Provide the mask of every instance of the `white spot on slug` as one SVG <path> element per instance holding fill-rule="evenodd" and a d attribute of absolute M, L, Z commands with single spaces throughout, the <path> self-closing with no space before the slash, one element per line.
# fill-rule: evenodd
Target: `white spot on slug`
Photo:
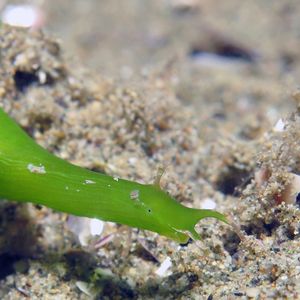
<path fill-rule="evenodd" d="M 46 174 L 46 171 L 44 166 L 40 164 L 40 166 L 36 166 L 30 163 L 27 165 L 27 169 L 32 173 L 42 174 Z"/>
<path fill-rule="evenodd" d="M 118 182 L 119 178 L 117 177 L 113 177 L 114 180 Z"/>
<path fill-rule="evenodd" d="M 170 257 L 167 257 L 161 264 L 159 268 L 155 271 L 156 275 L 160 276 L 161 277 L 165 277 L 169 275 L 168 269 L 172 266 L 172 263 Z"/>
<path fill-rule="evenodd" d="M 130 198 L 133 200 L 139 200 L 139 190 L 134 190 L 130 192 Z"/>
<path fill-rule="evenodd" d="M 95 181 L 86 179 L 84 184 L 95 184 L 96 182 Z"/>

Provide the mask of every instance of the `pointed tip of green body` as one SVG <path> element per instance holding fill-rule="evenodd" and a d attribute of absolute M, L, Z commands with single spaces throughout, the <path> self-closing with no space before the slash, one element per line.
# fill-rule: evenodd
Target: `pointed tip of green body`
<path fill-rule="evenodd" d="M 114 178 L 75 166 L 54 156 L 39 146 L 0 108 L 0 197 L 12 200 L 31 202 L 48 206 L 54 209 L 77 215 L 102 219 L 156 232 L 181 243 L 186 243 L 190 238 L 199 239 L 199 235 L 195 230 L 195 226 L 201 219 L 210 217 L 228 223 L 226 217 L 217 211 L 190 208 L 183 206 L 162 190 L 158 184 L 152 185 L 144 185 L 130 181 Z"/>
<path fill-rule="evenodd" d="M 195 209 L 186 207 L 174 200 L 170 195 L 165 192 L 157 185 L 149 185 L 147 191 L 148 194 L 144 198 L 144 203 L 151 208 L 157 225 L 158 225 L 155 231 L 174 240 L 184 244 L 191 238 L 196 240 L 201 238 L 195 229 L 196 224 L 204 218 L 214 218 L 225 223 L 229 223 L 224 215 L 216 211 L 205 209 Z"/>
<path fill-rule="evenodd" d="M 195 240 L 200 239 L 200 235 L 196 232 L 195 227 L 202 219 L 207 218 L 214 218 L 227 224 L 229 224 L 229 223 L 226 217 L 222 214 L 216 211 L 211 210 L 207 209 L 193 209 L 195 216 L 194 222 L 191 223 L 191 231 L 190 229 L 191 234 L 191 238 L 192 238 Z"/>
<path fill-rule="evenodd" d="M 202 219 L 207 218 L 214 218 L 227 224 L 229 224 L 229 223 L 225 216 L 219 212 L 207 209 L 192 209 L 191 213 L 187 212 L 183 212 L 181 213 L 186 215 L 186 224 L 183 225 L 187 228 L 177 230 L 185 235 L 185 238 L 184 236 L 180 236 L 180 240 L 177 240 L 181 243 L 184 243 L 188 241 L 189 237 L 190 238 L 194 240 L 198 240 L 201 238 L 199 234 L 195 229 L 195 227 Z"/>

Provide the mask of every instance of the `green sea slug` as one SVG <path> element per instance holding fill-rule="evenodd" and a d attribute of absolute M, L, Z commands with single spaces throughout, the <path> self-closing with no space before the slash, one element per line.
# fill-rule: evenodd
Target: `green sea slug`
<path fill-rule="evenodd" d="M 203 218 L 212 217 L 227 223 L 225 216 L 218 212 L 210 210 L 194 209 L 183 206 L 160 188 L 158 184 L 150 185 L 145 185 L 95 172 L 73 165 L 53 155 L 41 147 L 33 140 L 0 108 L 0 197 L 21 202 L 30 202 L 42 205 L 64 212 L 79 216 L 83 216 L 125 224 L 129 226 L 152 231 L 182 243 L 186 243 L 190 237 L 197 240 L 199 236 L 193 227 Z"/>

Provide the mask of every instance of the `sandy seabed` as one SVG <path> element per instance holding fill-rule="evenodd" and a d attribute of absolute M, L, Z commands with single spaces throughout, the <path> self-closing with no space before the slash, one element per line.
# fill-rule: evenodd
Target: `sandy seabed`
<path fill-rule="evenodd" d="M 234 227 L 211 220 L 204 220 L 196 227 L 203 239 L 184 246 L 153 233 L 107 223 L 101 236 L 112 236 L 109 242 L 96 249 L 89 244 L 84 246 L 68 227 L 67 215 L 39 206 L 2 201 L 0 207 L 0 299 L 299 299 L 300 295 L 300 222 L 299 177 L 300 169 L 300 97 L 297 91 L 300 76 L 300 6 L 297 1 L 243 1 L 231 0 L 216 4 L 209 1 L 125 1 L 77 1 L 48 1 L 41 6 L 47 17 L 44 31 L 19 29 L 2 25 L 0 35 L 0 105 L 41 145 L 56 155 L 75 164 L 110 175 L 146 183 L 152 183 L 160 166 L 167 168 L 162 180 L 163 188 L 184 205 L 200 208 L 210 203 L 232 220 Z M 162 275 L 156 273 L 165 260 L 171 260 L 171 265 Z"/>

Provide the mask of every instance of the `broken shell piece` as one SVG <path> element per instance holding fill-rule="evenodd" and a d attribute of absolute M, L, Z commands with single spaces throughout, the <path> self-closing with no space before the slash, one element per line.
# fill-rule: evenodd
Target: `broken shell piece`
<path fill-rule="evenodd" d="M 171 258 L 169 257 L 167 257 L 161 264 L 159 268 L 157 269 L 155 273 L 157 273 L 155 274 L 161 277 L 165 277 L 171 274 L 171 272 L 168 272 L 168 270 L 172 265 Z"/>
<path fill-rule="evenodd" d="M 88 246 L 91 239 L 91 237 L 96 235 L 100 236 L 103 231 L 104 227 L 104 222 L 100 220 L 83 217 L 70 216 L 68 217 L 67 226 L 70 231 L 74 233 L 77 237 L 79 241 L 82 246 Z"/>
<path fill-rule="evenodd" d="M 95 294 L 92 289 L 89 283 L 87 282 L 82 281 L 78 281 L 75 283 L 78 289 L 85 294 L 90 297 L 95 297 Z"/>
<path fill-rule="evenodd" d="M 298 196 L 300 192 L 300 176 L 296 174 L 292 173 L 290 173 L 290 177 L 291 179 L 290 183 L 286 186 L 285 190 L 282 192 L 281 196 L 282 202 L 284 202 L 288 204 L 293 204 L 297 203 L 299 197 Z"/>
<path fill-rule="evenodd" d="M 277 121 L 277 122 L 273 128 L 273 131 L 277 132 L 281 132 L 284 131 L 285 125 L 285 124 L 281 118 Z"/>
<path fill-rule="evenodd" d="M 44 22 L 44 18 L 43 14 L 40 9 L 35 6 L 27 4 L 22 4 L 18 5 L 7 5 L 4 9 L 1 16 L 2 22 L 11 26 L 15 26 L 27 28 L 38 28 L 42 26 Z"/>
<path fill-rule="evenodd" d="M 98 235 L 98 236 L 102 234 L 104 227 L 104 222 L 98 219 L 90 219 L 90 232 L 92 236 Z"/>
<path fill-rule="evenodd" d="M 300 176 L 296 174 L 292 173 L 289 173 L 290 178 L 290 182 L 286 185 L 285 189 L 280 193 L 274 195 L 275 203 L 279 204 L 283 202 L 289 204 L 294 204 L 298 202 L 300 202 Z M 262 168 L 256 172 L 254 176 L 255 177 L 255 181 L 257 186 L 260 187 L 266 182 L 267 182 L 271 175 L 271 171 L 266 168 Z"/>

